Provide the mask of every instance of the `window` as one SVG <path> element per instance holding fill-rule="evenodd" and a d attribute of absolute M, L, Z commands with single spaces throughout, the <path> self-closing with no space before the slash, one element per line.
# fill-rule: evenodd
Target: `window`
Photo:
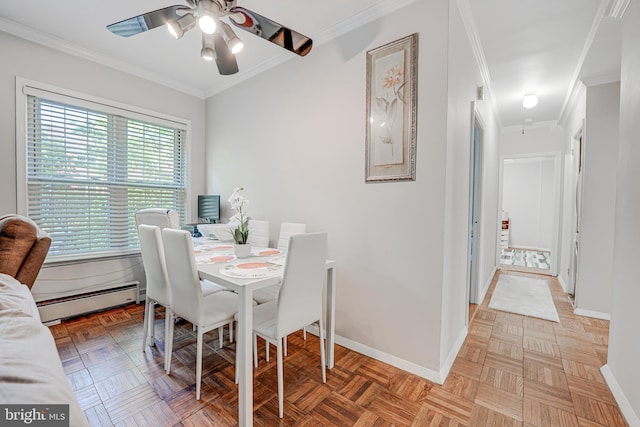
<path fill-rule="evenodd" d="M 135 251 L 139 247 L 134 215 L 138 209 L 149 207 L 163 207 L 177 210 L 184 222 L 186 187 L 185 125 L 132 111 L 61 94 L 25 86 L 26 102 L 26 185 L 24 199 L 27 215 L 52 236 L 52 243 L 49 253 L 50 259 L 87 258 L 123 254 Z"/>

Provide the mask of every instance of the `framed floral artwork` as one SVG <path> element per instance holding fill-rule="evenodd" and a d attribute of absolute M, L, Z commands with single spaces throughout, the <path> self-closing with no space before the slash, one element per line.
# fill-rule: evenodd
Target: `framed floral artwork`
<path fill-rule="evenodd" d="M 367 105 L 365 158 L 366 156 L 365 182 L 415 180 L 417 95 L 418 33 L 416 33 L 366 52 L 366 99 Z"/>

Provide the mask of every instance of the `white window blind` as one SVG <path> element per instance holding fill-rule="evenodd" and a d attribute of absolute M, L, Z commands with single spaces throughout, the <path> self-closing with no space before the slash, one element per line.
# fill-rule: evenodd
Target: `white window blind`
<path fill-rule="evenodd" d="M 57 95 L 54 100 L 32 95 L 27 95 L 27 215 L 52 236 L 52 243 L 49 253 L 51 259 L 65 259 L 76 256 L 106 256 L 132 252 L 139 247 L 134 215 L 136 210 L 147 207 L 159 207 L 176 210 L 184 221 L 186 179 L 185 130 L 168 121 L 165 125 L 157 117 L 141 118 L 141 114 L 95 104 L 95 109 L 87 108 L 88 102 L 62 102 Z"/>

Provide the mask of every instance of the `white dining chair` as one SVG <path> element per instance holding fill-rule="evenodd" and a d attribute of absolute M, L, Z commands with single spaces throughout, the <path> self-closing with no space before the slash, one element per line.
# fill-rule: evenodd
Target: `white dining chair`
<path fill-rule="evenodd" d="M 169 325 L 172 321 L 171 304 L 171 298 L 164 258 L 164 251 L 161 238 L 161 232 L 159 226 L 141 224 L 138 228 L 138 232 L 140 243 L 141 254 L 146 278 L 146 295 L 143 326 L 143 351 L 146 349 L 147 337 L 150 336 L 151 346 L 155 345 L 154 329 L 155 317 L 155 305 L 160 303 L 165 309 L 165 342 L 169 336 L 168 331 Z M 167 367 L 167 354 L 165 345 L 165 370 Z"/>
<path fill-rule="evenodd" d="M 269 236 L 270 226 L 269 221 L 261 220 L 256 220 L 250 219 L 248 223 L 249 232 L 247 244 L 249 242 L 252 246 L 265 248 L 269 247 Z"/>
<path fill-rule="evenodd" d="M 299 223 L 283 222 L 281 224 L 278 241 L 277 248 L 282 251 L 286 251 L 288 247 L 289 243 L 289 238 L 293 235 L 298 234 L 302 234 L 306 233 L 307 224 Z"/>
<path fill-rule="evenodd" d="M 289 240 L 291 236 L 298 234 L 302 234 L 306 233 L 307 224 L 299 223 L 283 222 L 281 224 L 277 248 L 282 251 L 286 251 L 289 245 Z M 280 284 L 276 284 L 265 288 L 260 289 L 254 292 L 253 298 L 259 305 L 277 299 L 280 287 Z M 265 345 L 265 350 L 266 360 L 269 361 L 269 345 L 267 341 Z M 285 357 L 287 354 L 287 341 L 285 338 L 284 351 Z M 303 330 L 303 337 L 306 341 L 306 326 Z"/>
<path fill-rule="evenodd" d="M 160 230 L 164 228 L 179 228 L 179 215 L 175 210 L 160 208 L 146 208 L 136 211 L 134 215 L 139 234 L 141 254 L 145 271 L 146 291 L 143 327 L 143 352 L 146 348 L 147 337 L 150 338 L 151 346 L 155 346 L 155 305 L 159 304 L 165 307 L 165 340 L 169 320 L 170 295 L 165 294 L 169 291 L 166 276 L 166 268 L 164 264 L 164 255 L 161 238 L 154 238 L 151 230 L 147 230 L 147 235 L 143 244 L 139 229 L 139 225 L 156 226 Z"/>
<path fill-rule="evenodd" d="M 165 250 L 165 258 L 170 289 L 172 297 L 171 310 L 174 316 L 179 316 L 195 326 L 197 335 L 196 364 L 196 400 L 200 399 L 202 364 L 202 352 L 204 333 L 218 328 L 220 342 L 222 342 L 222 329 L 227 324 L 231 329 L 238 306 L 238 295 L 232 292 L 217 292 L 205 295 L 202 288 L 196 265 L 191 234 L 187 231 L 181 230 L 165 229 L 161 231 Z M 174 323 L 170 322 L 166 348 L 168 359 L 166 373 L 170 373 L 173 339 Z"/>
<path fill-rule="evenodd" d="M 155 346 L 155 305 L 159 304 L 165 307 L 165 341 L 166 339 L 167 325 L 170 320 L 167 314 L 167 309 L 170 305 L 170 297 L 162 294 L 168 289 L 162 239 L 158 238 L 152 240 L 152 236 L 148 236 L 148 243 L 146 247 L 150 252 L 145 263 L 145 249 L 140 241 L 143 266 L 145 270 L 146 290 L 145 305 L 143 327 L 143 352 L 146 347 L 147 337 L 150 337 L 151 345 Z M 179 215 L 175 210 L 162 208 L 146 208 L 136 211 L 135 217 L 137 227 L 141 225 L 156 226 L 161 230 L 165 228 L 180 229 Z M 223 286 L 207 281 L 202 281 L 203 292 L 207 294 L 227 290 Z M 230 341 L 234 340 L 231 329 L 230 334 Z M 151 297 L 148 289 L 151 289 Z"/>
<path fill-rule="evenodd" d="M 322 382 L 326 381 L 324 331 L 322 307 L 322 297 L 325 275 L 325 267 L 327 247 L 327 235 L 324 231 L 315 233 L 297 234 L 291 236 L 279 294 L 277 300 L 262 304 L 254 307 L 253 328 L 254 337 L 259 336 L 267 342 L 276 345 L 278 388 L 279 418 L 283 418 L 283 350 L 284 340 L 287 335 L 314 323 L 318 323 L 322 377 Z M 254 345 L 254 357 L 257 357 L 257 351 Z"/>
<path fill-rule="evenodd" d="M 180 221 L 178 213 L 174 210 L 161 208 L 144 208 L 146 209 L 141 209 L 135 212 L 136 225 L 138 226 L 142 224 L 149 225 L 153 225 L 157 226 L 161 229 L 167 228 L 178 229 L 180 228 Z"/>

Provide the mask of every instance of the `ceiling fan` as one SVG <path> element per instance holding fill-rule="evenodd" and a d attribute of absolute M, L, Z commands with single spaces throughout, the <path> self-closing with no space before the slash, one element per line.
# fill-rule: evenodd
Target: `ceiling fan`
<path fill-rule="evenodd" d="M 260 37 L 301 56 L 305 56 L 312 49 L 312 40 L 305 36 L 278 23 L 245 8 L 236 6 L 236 0 L 186 0 L 187 6 L 175 5 L 152 11 L 108 25 L 107 29 L 119 36 L 128 37 L 165 25 L 173 36 L 178 39 L 197 24 L 202 33 L 202 41 L 201 58 L 210 61 L 215 60 L 220 74 L 228 75 L 239 72 L 235 56 L 243 47 L 243 43 L 234 32 L 230 25 L 219 18 L 227 16 L 232 24 L 241 29 Z"/>

